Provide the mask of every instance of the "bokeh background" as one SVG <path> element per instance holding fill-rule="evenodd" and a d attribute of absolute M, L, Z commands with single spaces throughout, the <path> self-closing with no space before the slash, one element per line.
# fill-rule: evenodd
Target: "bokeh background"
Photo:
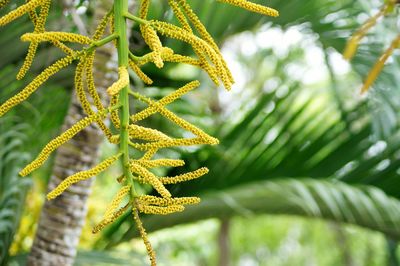
<path fill-rule="evenodd" d="M 203 203 L 188 208 L 185 212 L 164 217 L 146 216 L 143 220 L 156 251 L 160 265 L 193 266 L 197 265 L 284 266 L 305 265 L 337 266 L 362 266 L 400 265 L 398 246 L 400 235 L 400 137 L 399 116 L 400 98 L 399 51 L 394 53 L 368 95 L 360 95 L 359 90 L 365 77 L 382 52 L 398 34 L 399 23 L 397 10 L 380 21 L 362 42 L 354 60 L 350 63 L 343 60 L 341 54 L 349 37 L 369 17 L 377 12 L 383 1 L 371 0 L 326 0 L 254 1 L 272 6 L 280 11 L 280 18 L 268 18 L 211 0 L 191 0 L 192 5 L 220 46 L 236 80 L 231 92 L 216 87 L 205 74 L 189 66 L 170 64 L 162 72 L 151 66 L 144 69 L 156 81 L 153 87 L 146 87 L 135 78 L 135 89 L 158 99 L 189 81 L 201 77 L 201 88 L 168 107 L 221 140 L 220 146 L 166 150 L 170 157 L 186 159 L 186 171 L 202 166 L 210 167 L 210 173 L 201 179 L 172 187 L 174 195 L 200 195 Z M 4 265 L 23 265 L 32 243 L 52 166 L 51 161 L 26 180 L 17 176 L 19 169 L 37 154 L 47 141 L 59 133 L 68 108 L 73 87 L 73 66 L 59 73 L 26 102 L 0 119 L 0 259 Z M 118 169 L 113 169 L 97 177 L 89 201 L 89 209 L 79 248 L 76 265 L 147 265 L 146 253 L 129 216 L 110 226 L 101 234 L 92 236 L 91 227 L 100 220 L 106 205 L 118 189 L 114 176 Z M 24 58 L 27 46 L 18 37 L 32 28 L 26 17 L 0 30 L 0 103 L 12 95 L 58 56 L 58 51 L 43 45 L 32 71 L 24 81 L 16 81 L 15 76 Z M 78 32 L 75 15 L 88 25 L 93 21 L 96 1 L 77 1 L 67 4 L 68 0 L 54 3 L 49 28 Z M 165 0 L 154 1 L 150 15 L 166 21 L 173 19 Z M 139 53 L 147 50 L 134 25 L 131 38 L 132 48 Z M 181 54 L 190 54 L 191 50 L 183 44 L 164 39 L 165 44 Z M 160 119 L 152 119 L 149 125 L 167 132 L 176 130 Z M 114 147 L 101 142 L 101 157 L 112 154 Z"/>

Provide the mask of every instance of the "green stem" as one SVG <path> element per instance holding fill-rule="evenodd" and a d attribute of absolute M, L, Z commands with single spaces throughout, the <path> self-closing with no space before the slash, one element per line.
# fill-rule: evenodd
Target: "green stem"
<path fill-rule="evenodd" d="M 130 85 L 129 84 L 121 90 L 119 96 L 119 101 L 121 105 L 121 115 L 120 138 L 120 145 L 119 149 L 122 154 L 121 160 L 123 169 L 123 173 L 126 177 L 126 181 L 131 187 L 131 195 L 132 201 L 137 196 L 134 187 L 134 182 L 132 174 L 130 171 L 129 162 L 130 162 L 129 151 L 129 129 L 128 131 L 130 114 L 129 109 L 129 96 L 128 94 Z M 118 59 L 118 63 L 119 67 L 124 67 L 128 68 L 129 64 L 129 46 L 127 34 L 127 27 L 125 15 L 128 11 L 128 0 L 116 0 L 114 3 L 114 23 L 115 27 L 114 32 L 118 37 L 117 41 Z"/>
<path fill-rule="evenodd" d="M 97 48 L 98 47 L 100 47 L 118 38 L 118 34 L 114 33 L 98 41 L 94 42 L 88 47 L 85 49 L 90 52 Z"/>
<path fill-rule="evenodd" d="M 135 62 L 139 62 L 137 61 L 142 57 L 139 57 L 135 56 L 132 52 L 129 52 L 129 58 Z"/>
<path fill-rule="evenodd" d="M 140 24 L 145 24 L 149 23 L 149 21 L 142 19 L 141 18 L 134 15 L 128 12 L 127 12 L 123 15 L 127 18 L 131 20 Z"/>

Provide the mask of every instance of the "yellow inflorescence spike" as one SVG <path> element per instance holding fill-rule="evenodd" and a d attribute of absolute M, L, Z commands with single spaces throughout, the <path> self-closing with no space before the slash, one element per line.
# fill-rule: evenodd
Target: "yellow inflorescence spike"
<path fill-rule="evenodd" d="M 116 127 L 118 130 L 120 127 L 120 121 L 119 117 L 118 110 L 115 110 L 111 112 L 111 120 L 115 128 Z M 111 107 L 117 106 L 118 102 L 118 95 L 115 95 L 111 97 L 111 104 L 110 102 Z"/>
<path fill-rule="evenodd" d="M 208 173 L 209 172 L 208 168 L 204 167 L 201 168 L 192 172 L 187 173 L 180 175 L 179 175 L 172 177 L 162 177 L 158 179 L 164 184 L 174 184 L 191 180 L 196 179 Z"/>
<path fill-rule="evenodd" d="M 201 64 L 199 60 L 191 57 L 178 54 L 167 54 L 162 56 L 163 57 L 163 61 L 167 62 L 171 62 L 187 64 L 195 66 L 200 66 L 200 64 Z"/>
<path fill-rule="evenodd" d="M 53 41 L 69 42 L 81 44 L 90 44 L 93 42 L 90 38 L 83 35 L 78 34 L 74 33 L 58 32 L 45 32 L 41 33 L 27 33 L 21 36 L 21 40 L 25 42 L 29 42 L 27 41 L 39 43 L 40 42 L 55 42 Z"/>
<path fill-rule="evenodd" d="M 162 197 L 167 198 L 171 198 L 171 194 L 165 187 L 162 183 L 155 175 L 139 164 L 135 163 L 131 163 L 130 166 L 131 171 L 137 174 L 143 178 L 145 183 L 147 183 L 151 185 Z"/>
<path fill-rule="evenodd" d="M 219 52 L 214 49 L 209 43 L 198 37 L 174 25 L 165 22 L 157 21 L 152 21 L 149 25 L 153 27 L 156 31 L 165 36 L 185 42 L 191 45 L 195 51 L 197 55 L 202 56 L 200 55 L 205 54 L 216 67 L 216 73 L 220 78 L 226 89 L 229 91 L 233 83 L 231 77 L 230 71 L 225 66 L 224 60 Z"/>
<path fill-rule="evenodd" d="M 173 159 L 165 159 L 147 160 L 142 158 L 142 159 L 137 160 L 133 160 L 132 163 L 138 164 L 146 168 L 154 168 L 164 166 L 173 167 L 177 167 L 185 165 L 185 163 L 183 160 Z"/>
<path fill-rule="evenodd" d="M 141 159 L 142 160 L 149 160 L 155 155 L 158 150 L 159 149 L 153 148 L 155 149 L 148 149 Z"/>
<path fill-rule="evenodd" d="M 142 81 L 148 85 L 151 85 L 153 82 L 140 68 L 133 60 L 129 60 L 129 65 L 130 67 Z"/>
<path fill-rule="evenodd" d="M 127 196 L 131 189 L 131 186 L 129 185 L 122 187 L 106 209 L 105 213 L 104 214 L 104 220 L 112 219 L 113 215 L 113 213 L 117 210 L 123 199 Z"/>
<path fill-rule="evenodd" d="M 240 7 L 244 9 L 246 9 L 253 12 L 259 13 L 263 15 L 275 17 L 279 16 L 279 12 L 276 10 L 272 8 L 253 3 L 246 0 L 216 0 L 218 1 L 226 3 Z"/>
<path fill-rule="evenodd" d="M 188 197 L 174 198 L 166 186 L 198 178 L 208 173 L 208 169 L 203 167 L 196 170 L 175 176 L 157 176 L 152 172 L 155 167 L 181 167 L 186 163 L 179 159 L 157 158 L 155 153 L 164 148 L 207 144 L 212 145 L 218 144 L 218 140 L 192 124 L 168 110 L 166 106 L 177 100 L 190 91 L 200 86 L 200 82 L 194 81 L 189 83 L 157 101 L 130 90 L 128 66 L 120 63 L 118 70 L 119 79 L 106 90 L 111 97 L 110 105 L 106 108 L 96 88 L 93 73 L 94 60 L 97 48 L 111 41 L 117 47 L 118 39 L 122 37 L 115 28 L 115 19 L 129 19 L 139 22 L 142 37 L 152 51 L 142 56 L 137 56 L 129 52 L 129 47 L 124 43 L 124 48 L 118 47 L 119 53 L 123 50 L 129 55 L 129 66 L 144 83 L 149 84 L 154 83 L 141 68 L 144 64 L 153 63 L 159 68 L 163 68 L 165 62 L 183 63 L 198 67 L 204 70 L 215 84 L 222 84 L 229 90 L 235 81 L 216 43 L 186 0 L 168 0 L 169 5 L 182 27 L 164 22 L 147 19 L 151 0 L 140 0 L 139 18 L 129 13 L 123 13 L 115 7 L 115 18 L 112 10 L 103 17 L 92 37 L 63 32 L 46 32 L 45 25 L 50 8 L 51 0 L 26 0 L 26 3 L 0 18 L 0 27 L 27 13 L 34 26 L 34 32 L 22 35 L 21 40 L 30 43 L 27 56 L 17 77 L 21 79 L 29 70 L 40 42 L 48 42 L 61 49 L 67 56 L 57 61 L 42 72 L 23 90 L 0 106 L 0 116 L 27 98 L 51 76 L 78 59 L 75 75 L 76 94 L 87 117 L 79 121 L 69 129 L 48 143 L 34 160 L 19 173 L 24 177 L 45 163 L 52 152 L 65 143 L 90 124 L 96 123 L 111 143 L 119 145 L 120 153 L 105 160 L 93 168 L 73 174 L 65 179 L 46 196 L 50 200 L 56 198 L 73 184 L 96 175 L 105 170 L 118 160 L 122 162 L 124 173 L 116 180 L 123 185 L 106 209 L 103 220 L 93 228 L 93 233 L 97 233 L 126 212 L 130 208 L 138 229 L 146 247 L 152 266 L 156 266 L 155 255 L 139 217 L 139 213 L 164 215 L 183 211 L 187 205 L 200 203 L 199 197 Z M 157 130 L 136 124 L 154 114 L 158 114 L 166 118 L 193 136 L 188 138 L 173 138 Z M 163 47 L 159 36 L 163 36 L 187 43 L 193 48 L 196 58 L 174 53 L 171 48 Z M 256 12 L 273 16 L 279 15 L 276 10 L 243 0 L 219 0 Z M 149 106 L 130 117 L 131 122 L 126 120 L 129 116 L 128 94 Z M 137 182 L 150 185 L 161 196 L 138 195 L 133 186 Z M 128 149 L 128 145 L 144 153 L 141 158 L 133 159 Z M 76 43 L 88 46 L 77 52 L 63 43 Z M 109 112 L 116 133 L 103 121 Z M 112 35 L 102 38 L 108 25 Z M 7 4 L 9 0 L 0 0 L 0 8 Z M 120 206 L 129 194 L 129 201 L 122 208 Z M 398 41 L 385 54 L 390 55 Z M 382 57 L 382 64 L 388 58 Z"/>
<path fill-rule="evenodd" d="M 19 7 L 0 18 L 0 26 L 3 26 L 11 22 L 20 17 L 39 6 L 42 4 L 43 0 L 32 0 Z"/>
<path fill-rule="evenodd" d="M 178 212 L 181 212 L 185 210 L 184 206 L 180 205 L 172 205 L 164 207 L 152 206 L 144 205 L 140 205 L 140 203 L 137 207 L 140 212 L 146 214 L 166 215 Z"/>
<path fill-rule="evenodd" d="M 96 113 L 91 109 L 91 105 L 87 97 L 84 87 L 83 77 L 84 73 L 88 70 L 87 67 L 88 64 L 92 63 L 93 58 L 92 55 L 94 54 L 89 54 L 89 55 L 82 57 L 76 69 L 75 74 L 75 82 L 76 94 L 80 103 L 81 103 L 82 108 L 87 115 L 92 116 Z M 92 88 L 93 84 L 89 83 L 92 81 L 88 75 L 86 80 L 88 84 L 88 88 L 90 93 L 95 100 L 95 105 L 97 108 L 99 113 L 105 112 L 105 108 L 102 105 L 99 98 L 95 98 L 98 97 L 98 93 L 92 90 L 96 88 Z M 110 130 L 105 124 L 99 116 L 95 121 L 99 127 L 104 133 L 108 140 L 111 140 L 112 136 L 112 132 Z"/>
<path fill-rule="evenodd" d="M 47 199 L 50 200 L 55 198 L 58 196 L 63 192 L 70 186 L 73 184 L 78 182 L 92 177 L 97 175 L 105 170 L 110 166 L 116 161 L 118 160 L 121 155 L 122 154 L 118 154 L 118 155 L 113 156 L 105 160 L 93 168 L 89 170 L 79 172 L 73 175 L 68 177 L 61 182 L 56 188 L 49 193 L 48 192 Z"/>
<path fill-rule="evenodd" d="M 52 1 L 46 0 L 42 2 L 42 3 L 39 16 L 36 15 L 36 11 L 35 10 L 31 10 L 29 11 L 29 15 L 35 26 L 34 31 L 34 33 L 40 33 L 45 31 L 45 25 L 49 11 L 51 2 Z M 31 66 L 38 47 L 38 42 L 32 42 L 29 46 L 28 52 L 23 64 L 20 70 L 17 75 L 17 80 L 21 80 L 24 77 Z"/>
<path fill-rule="evenodd" d="M 383 16 L 388 8 L 388 5 L 385 5 L 377 14 L 367 20 L 363 25 L 350 39 L 347 43 L 347 44 L 343 53 L 343 57 L 347 60 L 351 60 L 354 56 L 358 48 L 359 43 L 362 39 L 367 33 L 377 22 L 379 18 Z"/>
<path fill-rule="evenodd" d="M 390 46 L 381 56 L 369 73 L 361 89 L 361 93 L 366 93 L 381 72 L 383 68 L 385 63 L 388 59 L 393 53 L 396 48 L 399 48 L 400 44 L 400 34 L 392 43 Z"/>
<path fill-rule="evenodd" d="M 39 45 L 37 42 L 34 42 L 29 45 L 28 51 L 22 66 L 21 67 L 16 77 L 17 80 L 21 80 L 26 74 L 29 69 L 30 68 L 35 56 L 37 49 Z"/>
<path fill-rule="evenodd" d="M 57 61 L 42 72 L 27 86 L 20 92 L 14 96 L 10 98 L 4 103 L 0 107 L 0 117 L 2 116 L 12 108 L 28 98 L 33 92 L 53 75 L 70 64 L 73 61 L 80 57 L 81 53 L 75 53 L 63 58 Z"/>
<path fill-rule="evenodd" d="M 176 205 L 191 205 L 200 203 L 200 198 L 196 197 L 191 197 L 171 198 L 167 199 L 149 195 L 145 195 L 143 196 L 139 196 L 138 199 L 141 203 L 148 205 L 154 205 L 163 207 L 167 206 Z"/>
<path fill-rule="evenodd" d="M 148 238 L 147 234 L 139 217 L 138 211 L 137 208 L 133 208 L 132 212 L 133 214 L 134 220 L 142 239 L 144 243 L 151 262 L 151 266 L 156 266 L 156 259 L 154 251 Z M 139 204 L 134 204 L 137 205 Z"/>
<path fill-rule="evenodd" d="M 93 40 L 96 41 L 100 40 L 101 38 L 104 34 L 106 28 L 109 24 L 112 17 L 112 12 L 110 12 L 106 14 L 101 20 L 95 31 L 95 32 L 92 37 Z"/>
<path fill-rule="evenodd" d="M 183 8 L 187 15 L 189 19 L 201 36 L 216 52 L 218 54 L 222 56 L 218 46 L 215 42 L 212 37 L 209 33 L 196 14 L 187 2 L 187 0 L 174 0 L 178 1 L 179 5 Z M 208 62 L 201 53 L 197 53 L 202 63 L 200 67 L 204 69 L 216 85 L 219 85 L 217 72 L 212 68 Z M 222 64 L 228 77 L 230 82 L 233 84 L 234 80 L 225 61 L 223 59 Z"/>
<path fill-rule="evenodd" d="M 184 30 L 189 31 L 187 32 L 192 32 L 190 25 L 181 9 L 176 1 L 177 0 L 168 0 L 168 2 L 172 9 L 176 17 L 182 26 Z"/>
<path fill-rule="evenodd" d="M 93 228 L 92 233 L 95 234 L 101 231 L 104 227 L 113 222 L 126 212 L 129 208 L 131 204 L 130 202 L 123 207 L 114 212 L 108 219 L 104 219 Z"/>
<path fill-rule="evenodd" d="M 184 129 L 189 131 L 191 132 L 200 138 L 205 140 L 208 144 L 215 145 L 219 143 L 217 139 L 210 136 L 200 129 L 174 114 L 174 113 L 166 109 L 163 105 L 148 98 L 137 93 L 132 94 L 140 100 L 147 103 L 151 107 L 155 108 L 159 113 L 172 122 L 178 125 Z"/>
<path fill-rule="evenodd" d="M 107 93 L 112 96 L 117 95 L 119 92 L 121 90 L 129 84 L 129 75 L 128 71 L 126 67 L 119 67 L 118 70 L 119 75 L 119 79 L 118 81 L 114 83 L 107 89 Z"/>
<path fill-rule="evenodd" d="M 93 100 L 95 107 L 100 111 L 104 110 L 105 108 L 103 105 L 99 95 L 96 88 L 94 81 L 93 69 L 94 59 L 95 53 L 94 55 L 94 52 L 87 56 L 85 68 L 85 72 L 87 87 L 89 93 Z"/>
<path fill-rule="evenodd" d="M 54 139 L 47 144 L 40 153 L 37 158 L 28 165 L 19 173 L 21 176 L 25 176 L 29 174 L 33 171 L 40 167 L 48 158 L 52 152 L 65 143 L 73 137 L 79 132 L 92 123 L 96 120 L 105 116 L 105 112 L 100 114 L 96 114 L 85 118 L 81 120 L 64 132 L 59 136 Z"/>
<path fill-rule="evenodd" d="M 129 125 L 129 134 L 130 138 L 134 138 L 144 140 L 150 141 L 154 141 L 171 140 L 168 136 L 161 132 L 157 130 L 139 126 L 137 125 Z"/>
<path fill-rule="evenodd" d="M 162 68 L 164 65 L 161 54 L 162 54 L 162 45 L 157 33 L 149 24 L 144 24 L 146 25 L 141 25 L 141 29 L 142 35 L 145 41 L 153 52 L 152 55 L 152 60 L 154 63 L 158 68 Z"/>
<path fill-rule="evenodd" d="M 183 138 L 179 139 L 172 139 L 169 141 L 159 141 L 152 143 L 131 143 L 131 146 L 141 151 L 145 151 L 156 150 L 164 148 L 183 146 L 189 146 L 205 144 L 210 144 L 207 140 L 197 137 L 196 138 L 192 138 L 186 139 Z M 216 144 L 218 143 L 212 143 L 212 145 Z"/>
<path fill-rule="evenodd" d="M 60 49 L 63 52 L 68 55 L 69 55 L 73 54 L 74 50 L 70 48 L 64 44 L 59 41 L 52 41 L 51 43 L 56 47 Z"/>
<path fill-rule="evenodd" d="M 153 61 L 154 56 L 154 52 L 150 52 L 138 58 L 135 62 L 138 66 L 141 66 Z M 174 53 L 172 49 L 167 47 L 162 47 L 161 50 L 161 55 L 163 60 L 163 62 L 165 57 L 173 55 Z"/>
<path fill-rule="evenodd" d="M 144 19 L 148 17 L 147 16 L 149 9 L 150 4 L 150 0 L 142 0 L 140 1 L 140 5 L 139 12 L 140 18 Z"/>
<path fill-rule="evenodd" d="M 189 83 L 170 94 L 164 97 L 159 101 L 158 100 L 158 104 L 163 106 L 171 103 L 180 98 L 187 93 L 192 90 L 200 86 L 200 82 L 196 80 Z M 156 113 L 158 108 L 151 106 L 144 110 L 137 113 L 131 116 L 131 119 L 133 122 L 137 122 L 147 118 L 148 117 Z"/>

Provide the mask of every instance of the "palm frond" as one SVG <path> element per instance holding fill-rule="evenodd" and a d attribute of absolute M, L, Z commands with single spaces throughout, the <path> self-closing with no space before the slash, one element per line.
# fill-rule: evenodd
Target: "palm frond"
<path fill-rule="evenodd" d="M 276 215 L 293 215 L 327 220 L 337 222 L 357 225 L 381 232 L 394 239 L 400 239 L 400 201 L 395 198 L 386 195 L 382 190 L 369 186 L 352 186 L 339 181 L 331 181 L 308 179 L 299 180 L 286 178 L 281 180 L 257 182 L 218 192 L 214 192 L 204 195 L 201 204 L 188 207 L 185 212 L 171 215 L 168 220 L 163 217 L 151 216 L 144 217 L 148 230 L 153 231 L 177 225 L 210 218 L 223 218 L 240 215 L 250 218 L 254 215 L 264 213 Z M 107 247 L 138 236 L 136 231 L 120 228 L 113 235 L 124 235 L 121 239 L 108 239 L 112 243 L 107 243 Z"/>
<path fill-rule="evenodd" d="M 8 251 L 12 243 L 14 235 L 18 227 L 21 213 L 23 209 L 26 193 L 31 184 L 30 180 L 24 179 L 20 179 L 18 176 L 19 169 L 27 159 L 27 154 L 21 153 L 21 149 L 24 143 L 25 136 L 22 132 L 27 128 L 22 123 L 17 126 L 13 126 L 13 121 L 8 121 L 4 119 L 0 119 L 0 126 L 2 134 L 0 136 L 0 145 L 2 148 L 0 151 L 0 265 L 7 265 L 8 255 Z"/>

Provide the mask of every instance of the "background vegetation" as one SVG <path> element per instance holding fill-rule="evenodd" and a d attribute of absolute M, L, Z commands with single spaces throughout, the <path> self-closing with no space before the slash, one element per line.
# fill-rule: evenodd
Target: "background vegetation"
<path fill-rule="evenodd" d="M 381 5 L 381 1 L 347 0 L 269 1 L 269 5 L 279 10 L 282 15 L 276 19 L 266 18 L 210 0 L 192 2 L 211 33 L 222 46 L 237 82 L 232 92 L 226 92 L 213 86 L 204 75 L 191 68 L 171 65 L 166 72 L 161 73 L 150 67 L 146 70 L 157 84 L 149 89 L 138 82 L 134 88 L 160 98 L 174 88 L 199 75 L 204 77 L 203 88 L 169 107 L 221 139 L 219 147 L 167 151 L 173 157 L 182 157 L 188 162 L 185 171 L 204 165 L 210 168 L 210 174 L 198 180 L 171 188 L 175 195 L 200 195 L 204 201 L 199 205 L 188 208 L 185 212 L 167 217 L 149 216 L 143 219 L 146 224 L 162 265 L 252 265 L 399 265 L 397 243 L 400 237 L 400 132 L 398 110 L 400 103 L 399 76 L 400 64 L 396 53 L 391 60 L 369 94 L 361 97 L 358 92 L 364 77 L 387 45 L 398 33 L 398 16 L 397 11 L 386 18 L 371 32 L 351 65 L 340 59 L 347 38 Z M 72 72 L 65 70 L 60 73 L 27 102 L 0 121 L 0 261 L 4 264 L 22 264 L 30 247 L 52 164 L 28 179 L 16 177 L 21 165 L 33 157 L 49 138 L 59 133 L 72 91 Z M 97 177 L 90 200 L 87 221 L 81 240 L 76 265 L 141 265 L 146 263 L 145 252 L 130 219 L 122 219 L 98 236 L 93 236 L 90 229 L 104 211 L 105 205 L 117 189 L 108 174 Z M 26 18 L 0 30 L 0 48 L 2 52 L 0 63 L 0 99 L 1 103 L 24 84 L 13 78 L 23 59 L 26 48 L 17 38 L 31 27 Z M 67 9 L 59 3 L 51 18 L 52 28 L 77 29 Z M 76 7 L 81 19 L 88 23 L 92 18 L 94 1 L 77 1 Z M 57 52 L 43 48 L 34 68 L 38 70 L 52 61 Z M 164 0 L 152 8 L 153 16 L 172 17 Z M 190 53 L 188 48 L 177 43 L 170 43 L 174 50 L 180 53 Z M 134 49 L 142 51 L 144 46 L 133 30 Z M 154 118 L 152 126 L 169 130 L 169 125 Z M 101 156 L 107 157 L 111 148 L 104 143 Z"/>

